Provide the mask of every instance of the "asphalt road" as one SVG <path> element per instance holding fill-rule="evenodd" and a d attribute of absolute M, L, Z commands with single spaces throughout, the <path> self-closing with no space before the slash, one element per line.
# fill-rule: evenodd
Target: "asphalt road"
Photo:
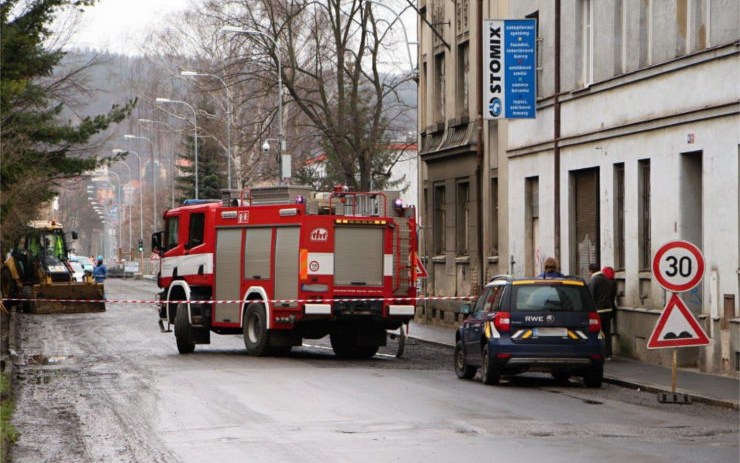
<path fill-rule="evenodd" d="M 701 404 L 664 406 L 656 403 L 655 395 L 609 385 L 594 391 L 575 381 L 564 388 L 545 375 L 532 375 L 495 387 L 456 378 L 452 369 L 452 349 L 420 343 L 407 344 L 403 358 L 397 359 L 393 342 L 370 361 L 336 360 L 326 340 L 308 341 L 285 358 L 248 358 L 241 337 L 212 335 L 212 345 L 197 347 L 193 355 L 178 355 L 173 334 L 160 334 L 154 306 L 110 303 L 105 313 L 60 315 L 20 314 L 17 403 L 14 424 L 22 435 L 12 451 L 13 462 L 348 462 L 546 461 L 551 462 L 738 462 L 738 412 Z M 109 279 L 106 290 L 108 299 L 151 299 L 155 291 L 153 282 Z"/>

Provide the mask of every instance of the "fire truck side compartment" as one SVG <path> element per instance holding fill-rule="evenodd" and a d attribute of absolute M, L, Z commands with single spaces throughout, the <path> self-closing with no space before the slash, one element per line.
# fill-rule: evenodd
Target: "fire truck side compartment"
<path fill-rule="evenodd" d="M 242 229 L 218 229 L 217 234 L 216 252 L 214 265 L 215 283 L 215 300 L 241 300 L 240 281 L 240 259 L 241 251 Z M 241 303 L 218 303 L 214 305 L 215 315 L 214 320 L 218 322 L 238 322 L 240 318 Z"/>

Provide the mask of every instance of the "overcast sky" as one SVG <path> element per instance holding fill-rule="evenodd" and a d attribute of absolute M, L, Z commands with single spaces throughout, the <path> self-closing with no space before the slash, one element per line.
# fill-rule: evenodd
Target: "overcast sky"
<path fill-rule="evenodd" d="M 82 48 L 86 47 L 128 54 L 135 54 L 142 40 L 151 32 L 164 26 L 163 18 L 168 15 L 188 8 L 192 0 L 100 0 L 94 7 L 85 9 L 81 17 L 81 25 L 71 39 L 70 45 Z"/>
<path fill-rule="evenodd" d="M 190 8 L 202 0 L 100 0 L 93 8 L 86 8 L 80 19 L 80 23 L 70 38 L 69 46 L 76 48 L 90 48 L 98 50 L 133 55 L 139 54 L 142 42 L 152 31 L 166 27 L 167 23 L 165 19 L 167 15 Z M 399 69 L 406 72 L 409 68 L 409 52 L 411 56 L 411 62 L 416 62 L 416 18 L 416 14 L 411 8 L 407 8 L 407 0 L 376 0 L 375 14 L 390 21 L 396 18 L 394 13 L 404 12 L 402 16 L 410 45 L 396 48 L 392 60 Z M 403 39 L 403 28 L 396 29 L 398 39 Z"/>

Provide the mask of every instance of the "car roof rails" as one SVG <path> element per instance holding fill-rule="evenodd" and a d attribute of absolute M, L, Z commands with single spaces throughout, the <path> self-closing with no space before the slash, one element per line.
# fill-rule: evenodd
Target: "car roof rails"
<path fill-rule="evenodd" d="M 499 274 L 501 275 L 496 275 L 489 279 L 488 283 L 492 282 L 495 280 L 502 280 L 507 281 L 509 282 L 514 280 L 514 277 L 510 275 L 506 274 Z"/>

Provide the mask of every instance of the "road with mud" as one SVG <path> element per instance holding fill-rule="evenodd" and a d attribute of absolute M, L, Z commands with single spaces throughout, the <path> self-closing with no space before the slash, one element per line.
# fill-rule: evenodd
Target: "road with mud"
<path fill-rule="evenodd" d="M 549 377 L 526 377 L 495 388 L 457 379 L 452 370 L 452 352 L 449 348 L 410 342 L 402 358 L 395 358 L 393 343 L 369 361 L 336 360 L 326 340 L 308 341 L 285 358 L 248 358 L 241 337 L 211 335 L 212 345 L 197 347 L 194 354 L 178 355 L 173 333 L 161 334 L 153 305 L 115 303 L 104 313 L 57 315 L 18 314 L 16 373 L 17 406 L 13 422 L 21 435 L 11 454 L 14 463 L 61 462 L 97 463 L 102 462 L 418 462 L 482 461 L 615 462 L 738 462 L 738 412 L 702 404 L 665 406 L 656 403 L 655 396 L 610 385 L 597 390 L 587 389 L 575 381 L 569 386 L 557 386 Z M 107 280 L 107 299 L 124 300 L 152 299 L 156 288 L 149 280 Z"/>

